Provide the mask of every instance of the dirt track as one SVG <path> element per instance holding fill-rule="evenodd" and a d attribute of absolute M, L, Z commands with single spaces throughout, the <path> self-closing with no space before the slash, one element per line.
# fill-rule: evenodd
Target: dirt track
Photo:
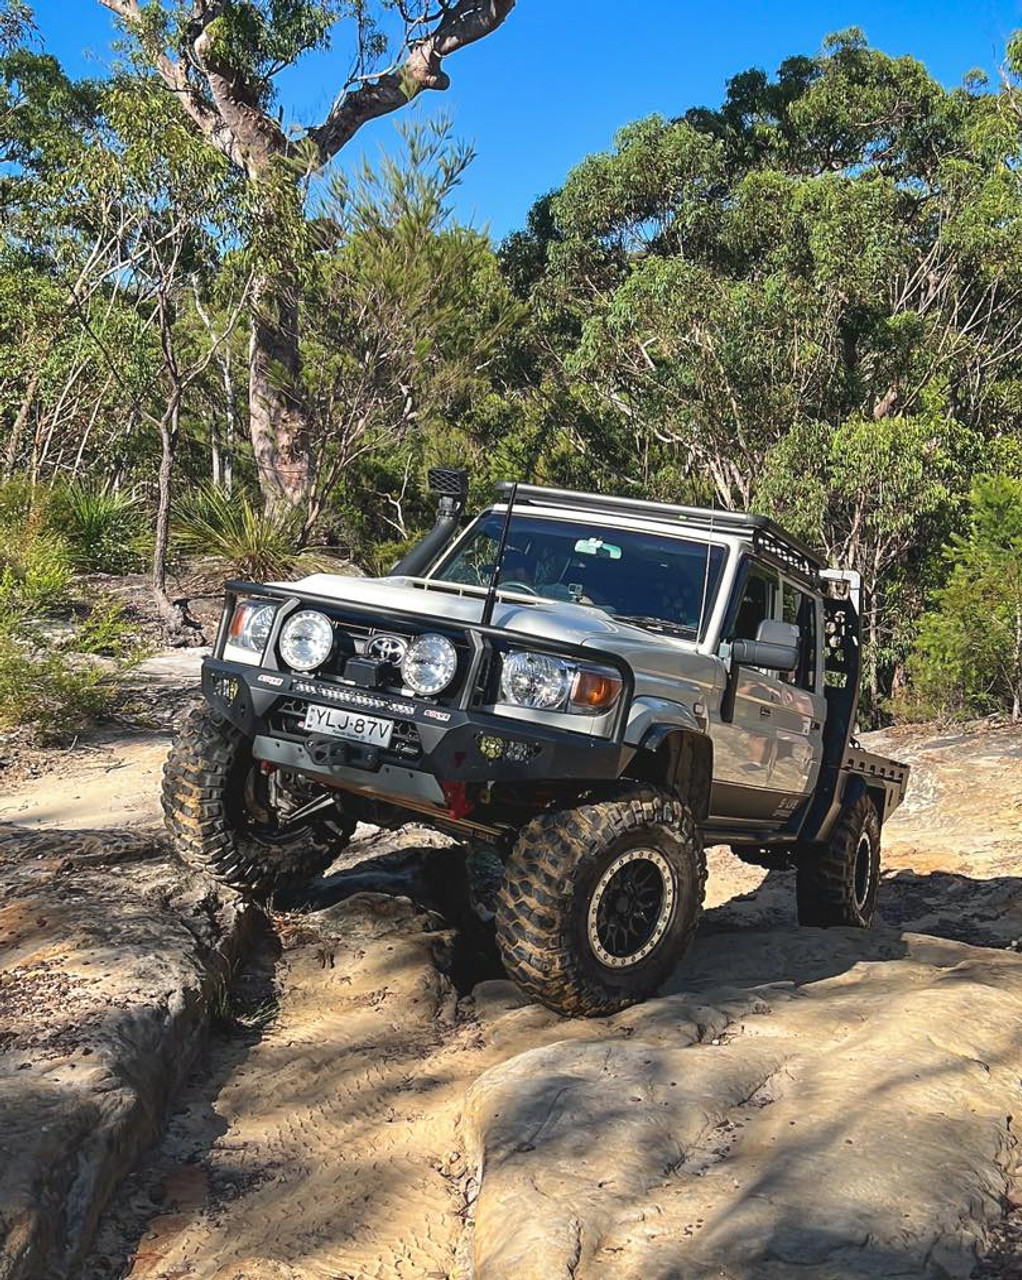
<path fill-rule="evenodd" d="M 367 833 L 317 891 L 308 914 L 281 917 L 239 982 L 232 1016 L 174 1113 L 165 1139 L 123 1187 L 103 1224 L 82 1279 L 306 1280 L 312 1277 L 522 1277 L 789 1276 L 794 1265 L 812 1277 L 969 1275 L 978 1249 L 1002 1239 L 1007 1260 L 990 1261 L 984 1275 L 1022 1275 L 1001 1210 L 1015 1156 L 1002 1119 L 1018 1091 L 1012 1019 L 1022 1013 L 1022 963 L 1010 955 L 1022 936 L 1022 813 L 1017 785 L 1022 733 L 1006 729 L 986 734 L 900 741 L 892 746 L 917 766 L 913 801 L 888 829 L 882 911 L 890 929 L 867 937 L 794 931 L 791 875 L 749 869 L 723 850 L 711 852 L 710 905 L 698 950 L 656 1002 L 603 1022 L 565 1022 L 521 999 L 470 933 L 450 929 L 458 861 L 410 832 L 398 845 Z M 794 1172 L 748 1203 L 734 1200 L 739 1180 L 765 1178 L 815 1149 L 826 1171 L 862 1143 L 859 1219 L 873 1222 L 868 1245 L 830 1209 L 831 1245 L 813 1238 Z M 766 1252 L 759 1258 L 734 1255 L 735 1232 L 716 1240 L 705 1224 L 740 1212 Z M 927 1114 L 973 1117 L 938 1160 L 931 1148 Z M 884 1079 L 864 1128 L 848 1127 L 848 1111 Z M 1000 954 L 904 937 L 906 928 L 1001 950 Z M 911 1063 L 938 1082 L 919 1095 L 902 1078 Z M 975 1009 L 969 1037 L 956 1030 L 933 1042 L 929 1027 L 960 1022 Z M 805 1192 L 850 1196 L 818 1171 Z M 901 1187 L 912 1191 L 893 1225 L 882 1215 Z M 804 1113 L 810 1149 L 799 1147 L 790 1128 Z M 615 1115 L 624 1089 L 636 1111 Z M 12 803 L 42 803 L 30 790 Z M 490 979 L 468 992 L 470 974 Z"/>

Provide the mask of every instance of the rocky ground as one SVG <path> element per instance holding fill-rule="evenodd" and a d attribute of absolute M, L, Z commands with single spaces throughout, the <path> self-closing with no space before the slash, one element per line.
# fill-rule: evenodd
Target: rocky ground
<path fill-rule="evenodd" d="M 529 1280 L 686 1277 L 1018 1277 L 1022 1272 L 1015 1205 L 1022 1204 L 1015 1143 L 1022 1058 L 1022 796 L 1017 792 L 1022 732 L 1005 727 L 977 732 L 902 736 L 878 745 L 914 763 L 911 798 L 887 829 L 881 927 L 868 934 L 794 928 L 792 873 L 765 873 L 712 850 L 709 907 L 698 946 L 657 999 L 605 1021 L 565 1021 L 526 1001 L 501 976 L 485 930 L 466 911 L 462 859 L 443 842 L 412 830 L 396 841 L 365 829 L 332 873 L 262 931 L 159 1141 L 115 1193 L 88 1255 L 71 1273 L 85 1280 L 243 1280 L 441 1277 Z M 19 868 L 14 901 L 35 903 L 36 887 L 71 862 L 69 889 L 113 892 L 76 849 L 117 849 L 123 837 L 74 835 L 84 805 L 113 825 L 126 798 L 138 832 L 154 819 L 153 781 L 134 767 L 164 747 L 159 739 L 106 744 L 108 770 L 84 755 L 81 772 L 30 781 L 2 802 L 23 823 L 70 828 L 64 836 L 22 835 L 7 843 Z M 148 943 L 162 996 L 147 986 L 137 948 L 126 965 L 138 1009 L 205 980 L 201 947 L 173 931 L 190 917 L 188 888 L 167 886 L 172 864 L 132 854 L 116 865 L 130 899 L 150 876 L 164 884 L 159 932 Z M 18 904 L 25 927 L 14 967 L 34 974 L 43 962 L 80 975 L 66 925 Z M 101 1026 L 107 989 L 88 985 L 56 992 L 57 1004 L 83 1028 Z M 40 1002 L 31 1037 L 62 1026 L 52 1004 Z M 24 1157 L 6 1161 L 0 1201 L 7 1206 Z M 11 1247 L 0 1253 L 0 1277 L 60 1274 L 11 1268 Z M 136 1063 L 109 1076 L 143 1096 Z M 64 1089 L 76 1049 L 57 1036 L 50 1048 L 64 1057 Z M 148 1136 L 123 1149 L 118 1173 Z M 63 1148 L 78 1151 L 82 1139 L 68 1132 Z"/>
<path fill-rule="evenodd" d="M 256 923 L 256 913 L 172 866 L 152 836 L 113 830 L 33 833 L 0 823 L 0 1273 L 4 1278 L 73 1276 L 110 1193 L 162 1130 L 166 1107 L 179 1091 L 206 1038 L 207 1026 L 229 987 L 232 966 Z"/>

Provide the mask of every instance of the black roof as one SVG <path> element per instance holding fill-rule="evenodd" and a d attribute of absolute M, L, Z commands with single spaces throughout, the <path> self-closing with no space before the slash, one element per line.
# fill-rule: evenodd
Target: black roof
<path fill-rule="evenodd" d="M 802 576 L 815 579 L 817 571 L 826 567 L 826 562 L 819 554 L 767 517 L 749 513 L 681 505 L 523 484 L 516 487 L 515 504 L 577 507 L 588 511 L 639 515 L 649 518 L 672 519 L 698 530 L 738 534 L 748 537 L 760 551 Z M 514 486 L 509 482 L 500 482 L 498 491 L 509 495 Z"/>

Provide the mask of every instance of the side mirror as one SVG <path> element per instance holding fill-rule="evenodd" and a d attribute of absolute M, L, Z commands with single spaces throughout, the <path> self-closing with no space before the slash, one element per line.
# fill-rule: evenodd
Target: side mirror
<path fill-rule="evenodd" d="M 736 640 L 732 643 L 731 652 L 732 659 L 735 664 L 786 672 L 792 671 L 799 665 L 800 631 L 795 624 L 766 619 L 758 625 L 756 640 Z"/>

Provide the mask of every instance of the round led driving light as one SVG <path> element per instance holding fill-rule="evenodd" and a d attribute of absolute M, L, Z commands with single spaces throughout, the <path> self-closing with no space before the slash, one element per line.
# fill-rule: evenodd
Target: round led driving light
<path fill-rule="evenodd" d="M 322 665 L 332 653 L 334 641 L 333 625 L 326 616 L 316 611 L 303 610 L 290 617 L 281 630 L 279 646 L 281 656 L 288 666 L 298 671 L 311 671 Z"/>
<path fill-rule="evenodd" d="M 504 659 L 501 680 L 501 693 L 504 700 L 512 705 L 540 710 L 551 710 L 561 707 L 566 700 L 574 669 L 560 659 L 539 653 L 518 651 L 511 653 Z"/>
<path fill-rule="evenodd" d="M 430 633 L 418 637 L 411 643 L 400 667 L 402 676 L 407 686 L 420 695 L 431 696 L 439 693 L 450 685 L 456 674 L 458 661 L 457 652 L 453 643 L 444 636 Z"/>

